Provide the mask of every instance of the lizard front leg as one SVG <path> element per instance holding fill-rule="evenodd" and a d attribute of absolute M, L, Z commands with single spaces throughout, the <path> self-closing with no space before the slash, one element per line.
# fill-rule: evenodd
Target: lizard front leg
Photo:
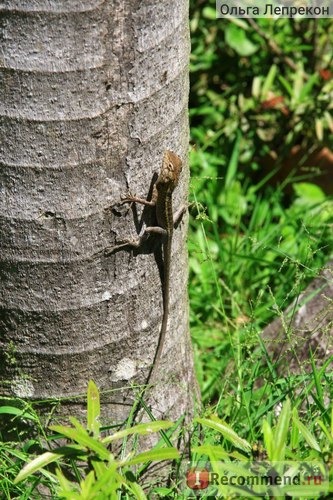
<path fill-rule="evenodd" d="M 167 237 L 167 231 L 159 226 L 150 226 L 146 227 L 142 234 L 135 240 L 125 240 L 118 244 L 114 246 L 105 248 L 103 252 L 106 257 L 124 248 L 133 248 L 135 249 L 140 248 L 150 235 L 148 234 L 158 234 L 163 237 Z"/>
<path fill-rule="evenodd" d="M 173 219 L 173 224 L 174 228 L 178 227 L 178 226 L 182 220 L 183 217 L 185 212 L 186 212 L 188 207 L 185 205 L 184 205 L 178 209 L 174 214 Z"/>
<path fill-rule="evenodd" d="M 129 192 L 125 195 L 121 197 L 121 201 L 118 204 L 122 205 L 127 203 L 131 204 L 134 203 L 138 203 L 144 205 L 153 207 L 156 206 L 157 198 L 158 194 L 156 188 L 154 184 L 152 196 L 151 200 L 147 200 L 137 196 L 133 195 Z"/>
<path fill-rule="evenodd" d="M 105 256 L 108 256 L 124 248 L 139 248 L 147 239 L 150 233 L 156 233 L 164 235 L 166 233 L 165 230 L 158 226 L 146 227 L 144 231 L 136 240 L 125 240 L 118 244 L 111 247 L 107 247 L 100 253 L 104 253 Z M 126 204 L 130 204 L 137 203 L 148 206 L 154 207 L 156 205 L 157 193 L 154 185 L 152 199 L 148 200 L 138 197 L 129 192 L 125 195 L 121 196 L 121 200 L 114 205 L 113 207 Z"/>

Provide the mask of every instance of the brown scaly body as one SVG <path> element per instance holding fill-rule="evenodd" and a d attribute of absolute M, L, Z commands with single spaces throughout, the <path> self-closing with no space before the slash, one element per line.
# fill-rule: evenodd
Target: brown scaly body
<path fill-rule="evenodd" d="M 153 188 L 153 193 L 151 201 L 136 197 L 137 196 L 128 195 L 122 199 L 122 203 L 130 203 L 134 202 L 155 207 L 158 226 L 147 227 L 144 234 L 138 242 L 128 242 L 124 245 L 139 247 L 141 243 L 147 233 L 155 233 L 160 234 L 163 238 L 163 264 L 164 268 L 163 277 L 163 317 L 157 346 L 154 357 L 153 363 L 147 381 L 147 385 L 152 380 L 159 364 L 166 336 L 169 313 L 170 281 L 170 271 L 172 240 L 174 226 L 184 213 L 184 209 L 181 209 L 177 215 L 173 214 L 172 199 L 172 194 L 178 183 L 182 167 L 181 159 L 177 155 L 171 151 L 165 151 L 163 157 L 162 166 L 159 175 Z"/>
<path fill-rule="evenodd" d="M 163 315 L 161 328 L 157 347 L 154 358 L 153 364 L 147 381 L 147 385 L 152 380 L 155 372 L 158 367 L 164 344 L 167 331 L 167 326 L 169 314 L 170 280 L 170 272 L 171 256 L 172 240 L 174 224 L 174 218 L 172 202 L 172 195 L 174 190 L 178 183 L 182 167 L 182 163 L 179 157 L 174 153 L 169 150 L 164 153 L 161 171 L 155 185 L 157 193 L 156 208 L 156 216 L 159 226 L 163 228 L 166 232 L 165 238 L 163 244 L 163 263 L 164 267 L 163 298 Z"/>

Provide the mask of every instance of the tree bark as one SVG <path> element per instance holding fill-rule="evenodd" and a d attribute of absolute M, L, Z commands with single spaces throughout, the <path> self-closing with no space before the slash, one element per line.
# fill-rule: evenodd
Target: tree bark
<path fill-rule="evenodd" d="M 189 173 L 187 165 L 188 129 L 187 109 L 189 36 L 187 0 L 169 2 L 117 0 L 48 0 L 28 1 L 4 0 L 1 7 L 2 51 L 1 81 L 4 94 L 0 113 L 1 155 L 1 187 L 0 210 L 1 257 L 0 270 L 1 374 L 0 393 L 32 399 L 67 398 L 67 411 L 78 414 L 83 407 L 75 406 L 76 397 L 85 393 L 88 380 L 93 378 L 104 394 L 104 415 L 120 421 L 127 416 L 135 397 L 131 383 L 145 383 L 157 344 L 162 315 L 162 294 L 159 272 L 152 252 L 132 252 L 125 249 L 106 257 L 102 250 L 126 238 L 136 236 L 139 228 L 130 212 L 121 216 L 109 209 L 128 189 L 146 197 L 153 173 L 159 170 L 164 149 L 172 149 L 182 158 L 184 165 L 180 184 L 175 193 L 175 207 L 186 200 Z M 151 404 L 157 418 L 166 415 L 175 418 L 192 410 L 197 392 L 188 332 L 186 218 L 174 234 L 171 274 L 172 290 L 168 335 L 161 363 L 161 384 L 151 396 Z"/>

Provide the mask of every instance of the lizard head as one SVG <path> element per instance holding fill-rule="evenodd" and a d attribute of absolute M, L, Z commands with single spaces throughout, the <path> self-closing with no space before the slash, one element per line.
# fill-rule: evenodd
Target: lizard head
<path fill-rule="evenodd" d="M 180 158 L 173 152 L 168 150 L 164 152 L 161 170 L 158 178 L 156 183 L 157 187 L 161 187 L 164 185 L 168 186 L 173 190 L 178 183 L 180 175 L 182 168 L 182 162 Z"/>

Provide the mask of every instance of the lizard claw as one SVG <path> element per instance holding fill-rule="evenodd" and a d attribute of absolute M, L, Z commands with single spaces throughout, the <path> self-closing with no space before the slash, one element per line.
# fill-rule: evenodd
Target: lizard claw
<path fill-rule="evenodd" d="M 130 203 L 134 201 L 135 197 L 129 190 L 125 195 L 121 195 L 120 200 L 121 198 L 121 202 L 126 203 L 126 202 Z"/>

